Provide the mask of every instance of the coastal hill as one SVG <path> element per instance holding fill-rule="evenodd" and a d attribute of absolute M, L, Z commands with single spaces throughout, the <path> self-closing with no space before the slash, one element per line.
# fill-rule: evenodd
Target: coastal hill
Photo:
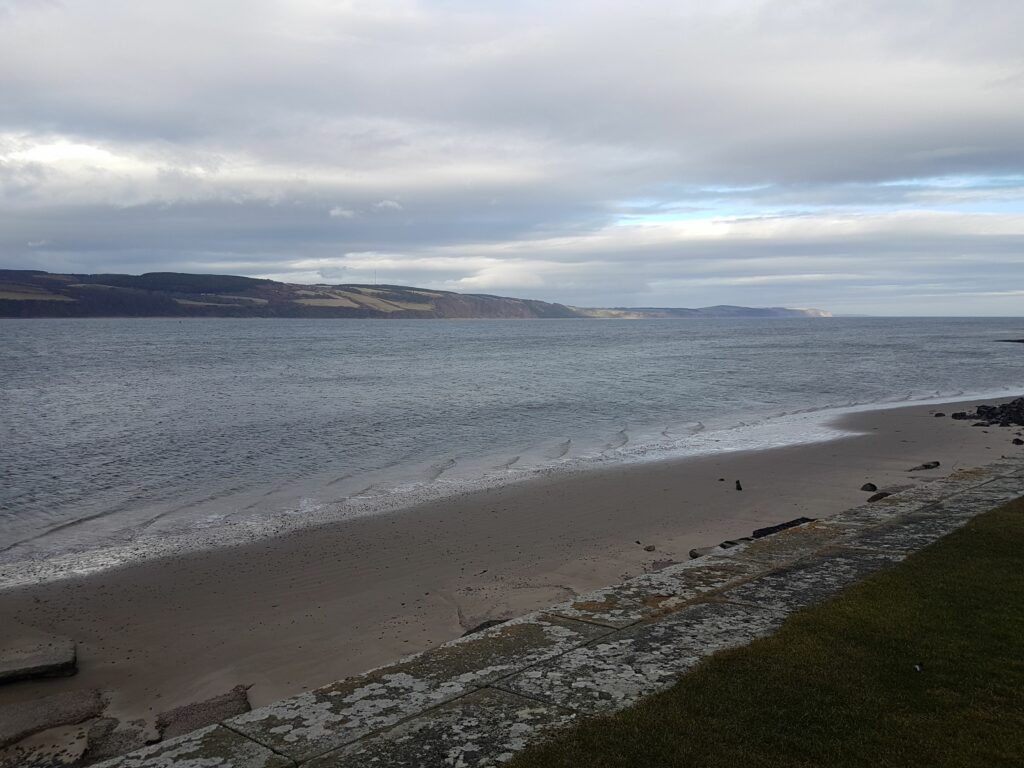
<path fill-rule="evenodd" d="M 451 319 L 606 318 L 612 319 L 770 317 L 830 317 L 830 312 L 814 309 L 754 308 L 723 306 L 695 309 L 673 308 L 583 308 L 532 300 L 389 285 L 301 285 L 237 276 L 156 272 L 141 275 L 103 274 L 59 274 L 30 270 L 0 270 L 0 317 L 42 318 L 47 317 L 254 317 Z"/>

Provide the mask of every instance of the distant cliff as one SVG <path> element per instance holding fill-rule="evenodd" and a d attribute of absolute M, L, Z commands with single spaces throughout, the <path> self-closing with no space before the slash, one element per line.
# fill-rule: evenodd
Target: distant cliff
<path fill-rule="evenodd" d="M 453 319 L 602 318 L 644 319 L 653 318 L 720 317 L 822 317 L 830 314 L 819 310 L 773 308 L 763 309 L 723 306 L 700 309 L 653 308 L 582 308 L 532 300 L 386 285 L 300 285 L 236 276 L 175 273 L 149 273 L 137 276 L 113 274 L 58 274 L 26 270 L 0 270 L 0 317 L 256 317 Z"/>

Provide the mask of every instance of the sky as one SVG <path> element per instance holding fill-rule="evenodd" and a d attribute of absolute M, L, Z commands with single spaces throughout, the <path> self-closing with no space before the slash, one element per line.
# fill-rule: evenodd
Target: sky
<path fill-rule="evenodd" d="M 505 0 L 0 0 L 0 267 L 68 272 L 178 271 L 250 275 L 298 283 L 387 283 L 542 299 L 580 306 L 788 306 L 885 315 L 1023 315 L 1024 297 L 1024 4 L 1018 0 L 633 0 Z"/>

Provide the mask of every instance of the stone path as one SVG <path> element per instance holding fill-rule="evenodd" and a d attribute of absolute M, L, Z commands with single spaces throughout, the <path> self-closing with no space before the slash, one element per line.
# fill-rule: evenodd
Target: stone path
<path fill-rule="evenodd" d="M 361 767 L 494 766 L 507 761 L 515 752 L 584 716 L 617 710 L 667 686 L 709 654 L 772 633 L 790 613 L 828 599 L 855 582 L 892 565 L 1003 502 L 1024 495 L 1024 461 L 1005 459 L 985 467 L 961 472 L 857 508 L 609 587 L 454 641 L 355 678 L 350 678 L 101 764 L 96 768 L 350 768 Z"/>

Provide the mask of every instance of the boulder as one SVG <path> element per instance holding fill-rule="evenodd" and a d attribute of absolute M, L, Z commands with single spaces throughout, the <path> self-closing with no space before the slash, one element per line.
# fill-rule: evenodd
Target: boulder
<path fill-rule="evenodd" d="M 1019 438 L 1015 438 L 1011 441 L 1013 445 L 1024 445 L 1024 440 L 1023 440 Z"/>
<path fill-rule="evenodd" d="M 870 482 L 863 484 L 860 488 L 860 490 L 866 492 L 875 492 L 878 490 L 875 484 Z"/>
<path fill-rule="evenodd" d="M 942 412 L 936 412 L 933 416 L 937 418 L 941 417 L 945 417 L 946 414 Z"/>
<path fill-rule="evenodd" d="M 891 493 L 882 491 L 877 493 L 876 493 L 867 499 L 867 502 L 870 503 L 880 500 L 892 495 Z"/>

